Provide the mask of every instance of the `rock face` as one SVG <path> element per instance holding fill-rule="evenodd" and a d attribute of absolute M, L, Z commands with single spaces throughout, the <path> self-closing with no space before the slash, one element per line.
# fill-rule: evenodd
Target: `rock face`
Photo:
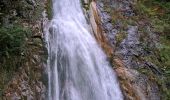
<path fill-rule="evenodd" d="M 122 1 L 120 0 L 104 1 L 106 0 L 96 0 L 98 1 L 94 1 L 90 2 L 89 11 L 87 9 L 87 11 L 89 15 L 90 23 L 92 27 L 94 36 L 106 53 L 110 59 L 116 71 L 119 78 L 122 90 L 123 91 L 125 100 L 160 100 L 160 92 L 159 94 L 160 89 L 159 88 L 156 80 L 154 76 L 161 73 L 157 67 L 153 64 L 143 59 L 142 58 L 149 54 L 144 49 L 143 43 L 148 42 L 146 41 L 140 41 L 141 36 L 144 34 L 139 31 L 141 27 L 136 20 L 132 20 L 132 22 L 130 22 L 124 23 L 124 21 L 130 20 L 127 18 L 130 18 L 134 16 L 136 16 L 134 11 L 133 11 L 132 7 L 135 3 L 135 1 L 131 0 Z M 151 45 L 155 45 L 156 41 L 155 40 L 157 39 L 153 39 L 155 36 L 149 33 L 151 36 L 153 43 L 149 44 Z M 143 68 L 147 70 L 148 73 L 153 73 L 151 74 L 147 74 L 142 72 L 140 69 L 144 69 Z M 150 65 L 150 63 L 152 67 L 149 67 L 148 64 Z"/>
<path fill-rule="evenodd" d="M 107 41 L 104 35 L 106 35 L 102 33 L 104 33 L 101 23 L 101 18 L 98 13 L 98 9 L 96 3 L 97 2 L 92 1 L 90 4 L 89 14 L 90 24 L 92 28 L 94 35 L 95 36 L 97 41 L 98 41 L 102 48 L 104 48 L 104 50 L 108 52 L 105 53 L 109 56 L 107 57 L 111 57 L 113 55 L 113 51 L 111 46 L 109 45 L 108 40 Z"/>
<path fill-rule="evenodd" d="M 2 100 L 45 100 L 46 91 L 46 87 L 45 85 L 47 84 L 45 76 L 46 76 L 44 71 L 45 67 L 44 64 L 46 60 L 47 52 L 46 54 L 45 46 L 43 42 L 43 27 L 44 19 L 42 13 L 45 9 L 45 3 L 48 1 L 42 0 L 23 0 L 19 1 L 16 1 L 17 2 L 17 7 L 16 6 L 9 8 L 10 12 L 11 10 L 16 12 L 15 16 L 13 16 L 13 18 L 17 17 L 19 19 L 14 19 L 14 23 L 20 23 L 23 26 L 31 30 L 31 32 L 32 32 L 30 36 L 26 38 L 26 42 L 27 42 L 26 46 L 27 51 L 25 56 L 25 60 L 23 64 L 24 65 L 19 66 L 19 67 L 18 71 L 14 74 L 11 81 L 7 84 L 3 90 L 3 93 Z M 2 2 L 8 2 L 9 4 L 15 1 L 13 1 L 5 0 Z M 18 6 L 20 8 L 24 8 L 22 9 L 17 9 Z M 13 24 L 13 22 L 9 23 L 6 24 Z M 24 5 L 20 5 L 20 3 L 22 4 Z M 11 19 L 6 19 L 9 20 Z"/>
<path fill-rule="evenodd" d="M 156 76 L 161 74 L 157 66 L 150 62 L 144 59 L 146 55 L 152 54 L 152 52 L 146 51 L 146 48 L 150 48 L 155 47 L 157 42 L 157 37 L 150 30 L 150 26 L 146 25 L 145 21 L 141 20 L 133 20 L 133 18 L 137 16 L 132 7 L 135 4 L 136 0 L 84 0 L 85 13 L 88 17 L 89 23 L 92 26 L 93 34 L 100 45 L 106 53 L 115 70 L 117 73 L 124 97 L 125 100 L 160 100 L 160 90 L 158 86 Z M 0 7 L 3 6 L 0 11 L 6 11 L 0 13 L 0 24 L 5 26 L 11 23 L 11 19 L 14 19 L 17 24 L 20 20 L 15 19 L 16 16 L 21 18 L 23 26 L 32 29 L 32 36 L 27 39 L 28 43 L 27 45 L 28 47 L 27 58 L 24 64 L 20 68 L 18 72 L 13 76 L 12 80 L 8 83 L 3 91 L 2 100 L 19 100 L 17 99 L 25 100 L 41 100 L 45 99 L 46 87 L 47 81 L 44 77 L 47 75 L 44 75 L 44 62 L 46 53 L 44 47 L 42 36 L 43 36 L 42 32 L 44 21 L 46 22 L 41 15 L 47 1 L 43 0 L 20 0 L 22 1 L 14 0 L 12 4 L 10 0 L 0 0 Z M 140 31 L 142 26 L 147 31 L 147 35 Z M 9 11 L 11 13 L 5 16 L 4 13 Z M 10 10 L 6 10 L 3 8 L 10 8 Z M 140 40 L 142 37 L 143 41 Z"/>

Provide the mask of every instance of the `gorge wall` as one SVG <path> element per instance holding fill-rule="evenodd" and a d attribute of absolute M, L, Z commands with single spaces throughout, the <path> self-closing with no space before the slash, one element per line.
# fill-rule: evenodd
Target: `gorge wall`
<path fill-rule="evenodd" d="M 92 32 L 96 39 L 107 55 L 109 61 L 116 72 L 118 77 L 119 81 L 125 100 L 168 100 L 169 94 L 169 77 L 164 75 L 164 71 L 163 69 L 165 65 L 162 59 L 160 54 L 162 53 L 159 49 L 160 44 L 160 39 L 161 35 L 157 33 L 163 28 L 157 27 L 155 29 L 150 18 L 144 14 L 141 15 L 141 9 L 139 5 L 142 4 L 139 0 L 83 0 L 82 3 L 83 10 L 89 25 L 89 30 Z M 18 65 L 19 68 L 10 75 L 6 74 L 9 71 L 1 70 L 0 79 L 5 81 L 0 82 L 0 100 L 14 100 L 12 99 L 20 100 L 45 100 L 47 95 L 47 77 L 45 68 L 45 64 L 47 59 L 47 52 L 45 48 L 45 44 L 43 38 L 43 31 L 44 25 L 48 25 L 48 19 L 43 17 L 43 15 L 46 15 L 43 10 L 47 10 L 47 14 L 51 16 L 50 8 L 51 4 L 50 0 L 47 1 L 43 0 L 23 0 L 19 1 L 1 0 L 0 3 L 0 18 L 1 26 L 15 25 L 16 23 L 21 25 L 26 28 L 31 29 L 31 34 L 26 37 L 26 53 L 24 53 L 24 58 L 26 58 L 21 65 Z M 8 78 L 7 82 L 4 78 Z M 165 53 L 168 55 L 168 52 Z M 167 62 L 167 66 L 169 66 Z"/>
<path fill-rule="evenodd" d="M 159 78 L 162 77 L 162 73 L 159 67 L 154 64 L 146 59 L 148 55 L 152 56 L 154 54 L 151 48 L 155 49 L 158 42 L 158 35 L 154 34 L 149 23 L 146 19 L 138 18 L 140 15 L 136 14 L 134 6 L 138 3 L 134 0 L 125 0 L 127 1 L 119 0 L 108 1 L 100 0 L 97 1 L 93 1 L 89 2 L 85 1 L 84 0 L 85 12 L 89 18 L 89 23 L 91 26 L 95 37 L 108 56 L 108 58 L 112 64 L 118 75 L 122 90 L 124 94 L 124 100 L 161 100 L 161 87 L 159 82 Z M 150 51 L 146 50 L 146 44 Z M 144 29 L 148 32 L 143 32 Z"/>
<path fill-rule="evenodd" d="M 1 80 L 0 85 L 1 86 L 0 91 L 0 100 L 40 100 L 45 99 L 46 92 L 46 88 L 45 84 L 47 84 L 45 76 L 46 76 L 45 73 L 44 68 L 47 56 L 47 53 L 45 48 L 45 44 L 43 38 L 43 25 L 46 20 L 43 15 L 47 4 L 47 0 L 1 0 L 0 3 L 0 23 L 1 27 L 7 28 L 10 27 L 21 27 L 21 29 L 27 29 L 21 34 L 26 34 L 25 38 L 24 36 L 24 41 L 20 43 L 25 45 L 21 48 L 25 51 L 20 52 L 16 55 L 12 56 L 12 54 L 8 56 L 12 59 L 8 59 L 6 63 L 3 60 L 1 64 L 0 62 L 1 69 L 0 80 Z M 19 30 L 15 30 L 12 34 L 14 34 L 14 36 L 20 32 Z M 21 53 L 21 59 L 23 60 L 18 61 L 18 59 Z M 6 70 L 7 66 L 6 64 L 9 64 L 9 71 L 7 68 Z M 17 61 L 17 64 L 12 63 Z M 1 33 L 1 36 L 3 36 L 3 33 Z M 17 66 L 14 69 L 13 66 Z M 12 46 L 11 48 L 8 49 L 12 49 Z M 4 40 L 7 41 L 9 40 Z"/>

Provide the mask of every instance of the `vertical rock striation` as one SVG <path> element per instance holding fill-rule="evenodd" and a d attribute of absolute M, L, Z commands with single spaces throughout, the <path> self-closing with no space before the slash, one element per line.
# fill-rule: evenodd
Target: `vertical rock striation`
<path fill-rule="evenodd" d="M 125 100 L 160 100 L 160 94 L 159 92 L 160 90 L 158 86 L 157 82 L 153 77 L 161 73 L 158 68 L 154 65 L 142 59 L 141 58 L 148 54 L 146 52 L 143 47 L 145 46 L 141 45 L 147 41 L 140 41 L 144 33 L 140 33 L 141 25 L 137 24 L 139 20 L 131 19 L 135 16 L 137 16 L 134 11 L 132 5 L 133 7 L 136 1 L 126 0 L 128 1 L 114 0 L 110 0 L 106 1 L 102 0 L 97 0 L 99 1 L 95 1 L 89 2 L 89 10 L 85 11 L 89 14 L 90 23 L 92 27 L 94 36 L 95 36 L 98 42 L 107 54 L 111 61 L 118 75 L 125 98 Z M 141 68 L 147 68 L 148 64 L 150 65 L 151 64 L 152 68 L 148 69 L 147 69 L 148 73 L 153 72 L 149 77 L 145 74 L 140 71 Z M 153 42 L 151 45 L 155 45 L 156 41 L 154 40 L 157 40 L 152 38 L 156 37 L 151 33 L 152 34 L 149 33 L 151 37 Z"/>

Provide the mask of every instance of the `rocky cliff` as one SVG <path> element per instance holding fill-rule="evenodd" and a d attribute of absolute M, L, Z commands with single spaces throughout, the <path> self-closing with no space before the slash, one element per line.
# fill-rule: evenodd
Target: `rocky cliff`
<path fill-rule="evenodd" d="M 169 26 L 168 21 L 163 23 L 159 15 L 166 17 L 163 13 L 169 13 L 167 9 L 163 10 L 164 8 L 161 6 L 151 6 L 147 8 L 145 5 L 152 3 L 144 0 L 82 0 L 82 4 L 83 10 L 90 28 L 89 29 L 96 39 L 107 55 L 109 60 L 117 74 L 119 81 L 125 100 L 168 100 L 170 94 L 169 89 L 169 74 L 168 68 L 170 63 L 168 58 L 170 54 L 169 51 L 169 33 Z M 45 15 L 44 11 L 47 10 L 47 14 L 51 17 L 51 1 L 41 0 L 0 0 L 0 27 L 4 27 L 8 29 L 8 27 L 14 26 L 19 24 L 23 28 L 31 29 L 30 30 L 24 39 L 24 52 L 19 52 L 23 60 L 17 61 L 17 55 L 9 56 L 10 52 L 7 52 L 4 57 L 9 60 L 0 59 L 0 80 L 2 80 L 0 83 L 0 100 L 42 100 L 46 98 L 47 79 L 45 73 L 45 64 L 47 56 L 45 45 L 43 38 L 43 31 L 44 25 L 49 21 L 44 17 Z M 11 66 L 12 65 L 17 66 L 16 68 L 11 70 L 7 69 L 7 64 Z"/>
<path fill-rule="evenodd" d="M 130 0 L 111 0 L 113 1 L 107 0 L 95 0 L 93 1 L 84 1 L 84 8 L 86 15 L 89 19 L 89 24 L 92 27 L 93 33 L 97 40 L 108 56 L 108 58 L 112 64 L 114 68 L 117 73 L 121 86 L 124 97 L 125 100 L 155 100 L 168 99 L 168 87 L 164 87 L 166 83 L 164 83 L 166 79 L 162 70 L 162 66 L 155 61 L 162 63 L 158 60 L 161 59 L 159 55 L 162 51 L 159 51 L 160 38 L 160 34 L 155 34 L 158 32 L 154 30 L 157 28 L 152 24 L 151 17 L 143 15 L 139 12 L 142 8 L 136 6 L 142 5 L 142 1 Z M 156 58 L 149 58 L 154 57 Z"/>
<path fill-rule="evenodd" d="M 2 63 L 0 63 L 1 67 L 1 80 L 0 96 L 0 100 L 36 100 L 36 99 L 40 100 L 45 99 L 46 88 L 45 85 L 47 83 L 45 79 L 45 70 L 44 65 L 46 61 L 47 53 L 46 54 L 45 44 L 43 40 L 43 24 L 45 21 L 44 17 L 44 13 L 46 6 L 47 1 L 43 0 L 1 0 L 0 3 L 0 17 L 1 27 L 7 28 L 10 27 L 16 27 L 20 26 L 22 30 L 23 29 L 28 29 L 22 33 L 24 34 L 27 33 L 25 37 L 24 36 L 24 41 L 20 44 L 24 44 L 23 48 L 22 46 L 23 51 L 16 55 L 12 56 L 11 56 L 9 52 L 9 57 L 14 61 L 7 60 L 5 64 L 3 59 Z M 16 68 L 12 68 L 13 63 L 11 62 L 16 62 L 18 63 L 13 66 L 17 66 Z M 10 35 L 12 36 L 16 34 L 18 30 L 14 31 L 11 32 L 14 32 Z M 21 53 L 21 55 L 22 60 L 18 61 L 18 57 Z M 9 63 L 10 70 L 5 69 L 7 68 L 7 63 Z M 8 48 L 12 50 L 12 47 Z M 6 56 L 3 56 L 7 58 L 4 59 L 8 59 Z M 0 34 L 3 36 L 3 33 Z"/>

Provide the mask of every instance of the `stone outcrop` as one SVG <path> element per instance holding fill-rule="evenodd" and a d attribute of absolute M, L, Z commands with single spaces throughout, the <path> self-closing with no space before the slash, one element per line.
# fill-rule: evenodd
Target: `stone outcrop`
<path fill-rule="evenodd" d="M 92 1 L 90 4 L 89 14 L 90 24 L 92 28 L 94 35 L 97 41 L 98 41 L 102 48 L 105 48 L 103 49 L 107 52 L 104 52 L 109 56 L 107 57 L 111 57 L 113 55 L 113 51 L 111 46 L 109 45 L 108 41 L 105 37 L 104 30 L 102 28 L 101 22 L 101 18 L 98 13 L 98 9 L 95 1 Z"/>
<path fill-rule="evenodd" d="M 135 16 L 135 12 L 133 11 L 132 7 L 136 0 L 84 0 L 85 7 L 88 7 L 85 12 L 88 17 L 90 25 L 92 28 L 94 36 L 107 55 L 117 74 L 124 97 L 125 100 L 160 100 L 160 96 L 159 89 L 158 85 L 154 76 L 161 73 L 157 67 L 153 64 L 143 59 L 144 56 L 148 54 L 139 40 L 144 33 L 139 32 L 139 25 L 144 24 L 143 26 L 145 26 L 144 22 L 140 20 L 139 22 L 133 21 L 133 25 L 131 24 L 124 25 L 122 20 L 130 20 L 127 18 Z M 35 99 L 41 100 L 45 99 L 46 87 L 47 81 L 44 74 L 44 63 L 46 54 L 43 43 L 42 32 L 44 24 L 43 21 L 48 22 L 42 18 L 41 13 L 34 13 L 36 12 L 40 12 L 43 10 L 36 11 L 37 8 L 44 7 L 39 9 L 44 9 L 47 1 L 43 0 L 23 0 L 27 6 L 22 8 L 29 10 L 24 11 L 12 8 L 10 11 L 13 12 L 11 16 L 22 16 L 23 20 L 22 21 L 23 26 L 32 29 L 33 33 L 31 37 L 27 39 L 28 45 L 27 59 L 24 64 L 20 67 L 19 71 L 13 76 L 12 80 L 8 83 L 3 91 L 3 100 L 15 100 L 19 99 L 23 100 L 25 99 L 32 100 L 30 99 L 37 100 Z M 147 38 L 142 42 L 154 42 L 149 46 L 154 46 L 156 41 L 151 32 L 151 36 Z M 2 20 L 0 24 L 9 24 L 9 15 L 5 15 L 8 16 Z M 140 71 L 140 69 L 144 69 L 150 73 L 152 74 L 147 74 Z M 8 4 L 7 0 L 2 0 L 3 2 Z M 2 15 L 0 12 L 0 17 Z M 32 20 L 35 18 L 36 20 Z M 31 20 L 31 22 L 28 21 Z"/>
<path fill-rule="evenodd" d="M 141 44 L 141 41 L 139 41 L 140 35 L 144 33 L 138 33 L 139 28 L 138 25 L 127 25 L 124 30 L 124 27 L 119 18 L 115 19 L 115 23 L 112 22 L 113 18 L 111 17 L 116 17 L 116 15 L 110 15 L 112 14 L 108 12 L 110 11 L 115 11 L 118 15 L 120 12 L 123 16 L 132 17 L 130 16 L 135 16 L 135 14 L 131 6 L 136 2 L 134 1 L 129 1 L 131 0 L 123 1 L 114 0 L 112 1 L 107 1 L 97 0 L 99 1 L 95 1 L 89 2 L 89 11 L 87 10 L 89 17 L 91 26 L 92 26 L 94 36 L 105 52 L 110 59 L 113 66 L 118 76 L 121 86 L 124 97 L 125 100 L 160 100 L 160 96 L 159 89 L 158 85 L 155 79 L 152 75 L 148 76 L 145 74 L 141 73 L 139 69 L 144 67 L 145 66 L 147 61 L 141 60 L 137 59 L 139 58 L 134 59 L 135 57 L 144 56 L 146 53 Z M 122 30 L 126 32 L 126 34 L 121 40 L 119 44 L 117 43 L 118 41 L 116 36 L 122 34 L 120 30 Z M 155 68 L 157 72 L 155 73 L 159 73 L 158 69 L 154 67 Z M 123 20 L 127 20 L 129 19 L 125 19 Z"/>
<path fill-rule="evenodd" d="M 24 25 L 28 25 L 27 27 L 31 28 L 32 25 L 32 28 L 33 32 L 35 32 L 30 39 L 28 39 L 26 59 L 24 63 L 15 74 L 12 79 L 6 86 L 6 87 L 3 92 L 3 100 L 20 100 L 18 99 L 24 100 L 22 99 L 31 100 L 37 99 L 41 100 L 45 98 L 46 87 L 45 86 L 45 82 L 43 82 L 44 72 L 45 55 L 46 55 L 43 45 L 42 36 L 41 38 L 42 33 L 41 26 L 41 21 L 37 21 L 33 24 L 35 25 L 31 24 L 24 23 Z"/>
<path fill-rule="evenodd" d="M 43 25 L 44 21 L 47 22 L 44 19 L 42 14 L 45 9 L 45 3 L 48 1 L 42 0 L 35 0 L 37 1 L 31 0 L 27 0 L 25 1 L 20 1 L 22 2 L 26 2 L 26 4 L 19 6 L 30 6 L 35 9 L 32 9 L 28 11 L 22 11 L 22 9 L 20 9 L 23 15 L 19 16 L 22 26 L 23 26 L 31 30 L 31 32 L 32 32 L 30 36 L 26 38 L 26 46 L 27 51 L 25 56 L 24 54 L 25 60 L 23 64 L 24 65 L 19 66 L 19 68 L 15 74 L 13 76 L 11 81 L 7 84 L 3 90 L 3 93 L 2 100 L 45 100 L 47 87 L 46 89 L 47 81 L 47 79 L 45 73 L 45 65 L 47 53 L 46 51 L 44 42 L 43 37 Z M 25 16 L 25 14 L 29 14 L 29 16 Z M 15 11 L 15 8 L 11 8 L 14 9 Z M 18 11 L 17 14 L 15 15 L 18 15 Z M 17 19 L 16 22 L 18 21 Z"/>

